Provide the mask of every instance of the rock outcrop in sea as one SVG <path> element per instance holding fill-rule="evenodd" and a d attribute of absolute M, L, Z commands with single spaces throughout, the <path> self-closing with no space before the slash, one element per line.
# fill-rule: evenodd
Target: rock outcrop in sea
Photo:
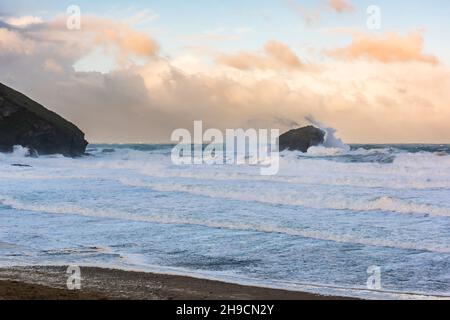
<path fill-rule="evenodd" d="M 84 154 L 88 143 L 85 139 L 84 133 L 75 125 L 22 94 L 0 83 L 0 152 L 11 152 L 16 144 L 30 149 L 31 152 L 36 152 L 41 155 L 56 154 L 72 157 L 80 156 Z"/>
<path fill-rule="evenodd" d="M 326 134 L 324 131 L 314 126 L 308 126 L 303 128 L 295 129 L 285 133 L 279 137 L 279 147 L 280 151 L 287 150 L 296 151 L 307 152 L 310 147 L 320 145 L 324 143 Z"/>

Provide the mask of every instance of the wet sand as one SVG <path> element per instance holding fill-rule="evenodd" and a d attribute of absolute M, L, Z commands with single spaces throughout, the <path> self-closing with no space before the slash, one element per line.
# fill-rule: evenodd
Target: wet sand
<path fill-rule="evenodd" d="M 342 300 L 347 298 L 321 296 L 308 293 L 238 285 L 215 281 L 180 276 L 86 267 L 81 267 L 82 283 L 81 290 L 71 291 L 67 289 L 66 282 L 68 277 L 65 267 L 27 267 L 5 268 L 0 269 L 0 300 L 113 300 L 122 299 L 145 300 L 275 300 Z"/>

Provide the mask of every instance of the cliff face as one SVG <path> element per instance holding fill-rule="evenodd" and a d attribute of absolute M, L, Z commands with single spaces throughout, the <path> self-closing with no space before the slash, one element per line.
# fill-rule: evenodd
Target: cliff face
<path fill-rule="evenodd" d="M 284 134 L 279 137 L 279 147 L 280 151 L 287 150 L 307 152 L 310 147 L 320 145 L 324 143 L 325 136 L 325 132 L 313 126 L 309 126 L 298 129 L 292 130 Z"/>
<path fill-rule="evenodd" d="M 83 155 L 88 143 L 84 138 L 84 133 L 78 128 L 75 125 L 22 94 L 0 83 L 0 151 L 5 152 L 11 151 L 15 145 L 20 145 L 31 149 L 42 155 L 55 154 L 61 154 L 72 157 Z"/>

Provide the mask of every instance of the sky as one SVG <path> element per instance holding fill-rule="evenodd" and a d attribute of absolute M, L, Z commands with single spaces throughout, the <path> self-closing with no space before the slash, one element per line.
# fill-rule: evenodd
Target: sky
<path fill-rule="evenodd" d="M 450 44 L 448 40 L 450 5 L 449 1 L 281 0 L 104 1 L 43 1 L 2 0 L 0 4 L 0 81 L 22 92 L 75 123 L 84 131 L 91 142 L 168 142 L 172 131 L 178 128 L 192 128 L 194 120 L 203 120 L 205 128 L 277 128 L 283 131 L 307 124 L 305 117 L 311 116 L 326 125 L 337 129 L 339 136 L 349 143 L 450 143 Z M 78 18 L 66 10 L 73 5 L 80 9 L 80 28 L 67 28 L 67 22 Z M 373 5 L 380 9 L 378 17 L 366 11 Z M 368 21 L 379 23 L 379 28 L 368 28 Z"/>

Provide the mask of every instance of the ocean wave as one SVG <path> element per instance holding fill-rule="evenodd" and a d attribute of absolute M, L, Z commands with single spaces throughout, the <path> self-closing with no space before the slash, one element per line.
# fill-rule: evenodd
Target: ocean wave
<path fill-rule="evenodd" d="M 276 182 L 304 185 L 318 185 L 341 186 L 364 188 L 381 188 L 419 190 L 434 189 L 450 189 L 450 156 L 440 156 L 430 153 L 407 153 L 397 154 L 393 163 L 385 163 L 345 162 L 325 160 L 323 156 L 313 156 L 296 152 L 283 152 L 280 162 L 280 171 L 277 175 L 268 177 L 259 175 L 259 166 L 240 166 L 226 165 L 212 166 L 208 165 L 196 166 L 174 166 L 167 154 L 155 154 L 124 148 L 119 152 L 103 154 L 98 157 L 90 157 L 79 159 L 55 158 L 28 158 L 26 163 L 32 165 L 32 168 L 14 168 L 10 166 L 17 161 L 9 157 L 0 161 L 0 179 L 16 179 L 39 180 L 73 178 L 87 179 L 94 178 L 106 179 L 129 175 L 128 171 L 152 177 L 163 178 L 186 178 L 198 180 L 214 180 L 221 181 L 232 180 L 247 181 Z M 364 157 L 373 157 L 390 156 L 391 152 L 387 149 L 377 149 L 369 150 L 357 149 L 349 152 L 342 156 L 358 157 L 358 154 L 364 154 Z"/>
<path fill-rule="evenodd" d="M 118 180 L 125 185 L 139 187 L 147 187 L 159 192 L 183 192 L 200 196 L 251 202 L 257 202 L 281 205 L 289 205 L 300 206 L 315 209 L 345 210 L 366 212 L 369 211 L 385 211 L 404 214 L 416 214 L 436 216 L 450 217 L 450 208 L 427 204 L 416 203 L 386 196 L 380 197 L 373 199 L 359 199 L 353 196 L 351 199 L 345 198 L 339 198 L 328 195 L 310 196 L 312 195 L 300 195 L 296 193 L 283 192 L 282 194 L 276 194 L 273 190 L 268 192 L 261 190 L 256 193 L 249 193 L 244 190 L 226 191 L 221 188 L 216 190 L 210 186 L 174 184 L 149 183 L 143 181 L 127 179 Z"/>
<path fill-rule="evenodd" d="M 375 175 L 376 169 L 371 170 L 368 167 L 365 172 L 362 168 L 358 173 L 358 168 L 351 169 L 350 167 L 342 168 L 331 166 L 326 167 L 306 165 L 308 166 L 296 167 L 295 171 L 283 172 L 278 175 L 272 176 L 262 176 L 257 173 L 249 171 L 245 172 L 233 171 L 223 167 L 223 171 L 217 170 L 212 171 L 204 170 L 184 170 L 169 170 L 163 167 L 143 166 L 137 170 L 148 177 L 169 178 L 184 178 L 196 180 L 217 181 L 248 181 L 297 184 L 302 185 L 315 185 L 342 186 L 372 188 L 407 189 L 417 190 L 430 189 L 450 189 L 450 176 L 443 175 L 436 177 L 425 177 L 421 174 L 417 176 L 413 175 L 391 174 L 390 170 L 384 174 L 381 170 Z"/>
<path fill-rule="evenodd" d="M 265 225 L 257 222 L 251 223 L 243 223 L 220 221 L 220 222 L 174 216 L 170 214 L 166 215 L 153 215 L 149 216 L 139 215 L 119 211 L 95 209 L 66 204 L 56 204 L 54 205 L 30 203 L 25 203 L 9 197 L 0 197 L 0 203 L 13 209 L 34 212 L 54 214 L 65 214 L 122 220 L 163 224 L 180 225 L 190 225 L 213 228 L 234 230 L 284 234 L 294 236 L 338 243 L 392 248 L 397 249 L 434 252 L 450 254 L 450 246 L 426 245 L 422 245 L 418 243 L 401 242 L 393 240 L 364 238 L 356 236 L 343 234 L 339 235 L 317 231 L 305 230 L 269 225 Z"/>
<path fill-rule="evenodd" d="M 394 161 L 394 165 L 408 169 L 426 169 L 439 170 L 445 169 L 447 173 L 450 168 L 450 155 L 435 153 L 422 152 L 420 153 L 401 153 L 397 155 Z"/>
<path fill-rule="evenodd" d="M 30 155 L 30 151 L 29 148 L 24 147 L 17 145 L 13 147 L 13 151 L 11 155 L 12 157 L 19 158 L 27 157 Z"/>
<path fill-rule="evenodd" d="M 309 148 L 306 154 L 308 156 L 317 156 L 321 157 L 326 156 L 336 156 L 346 154 L 348 153 L 348 150 L 340 148 L 333 148 L 321 146 L 315 146 Z"/>
<path fill-rule="evenodd" d="M 17 146 L 14 146 L 12 152 L 6 153 L 0 153 L 0 159 L 17 159 L 24 158 L 30 156 L 30 150 L 27 148 L 23 147 L 19 145 L 15 145 Z"/>

